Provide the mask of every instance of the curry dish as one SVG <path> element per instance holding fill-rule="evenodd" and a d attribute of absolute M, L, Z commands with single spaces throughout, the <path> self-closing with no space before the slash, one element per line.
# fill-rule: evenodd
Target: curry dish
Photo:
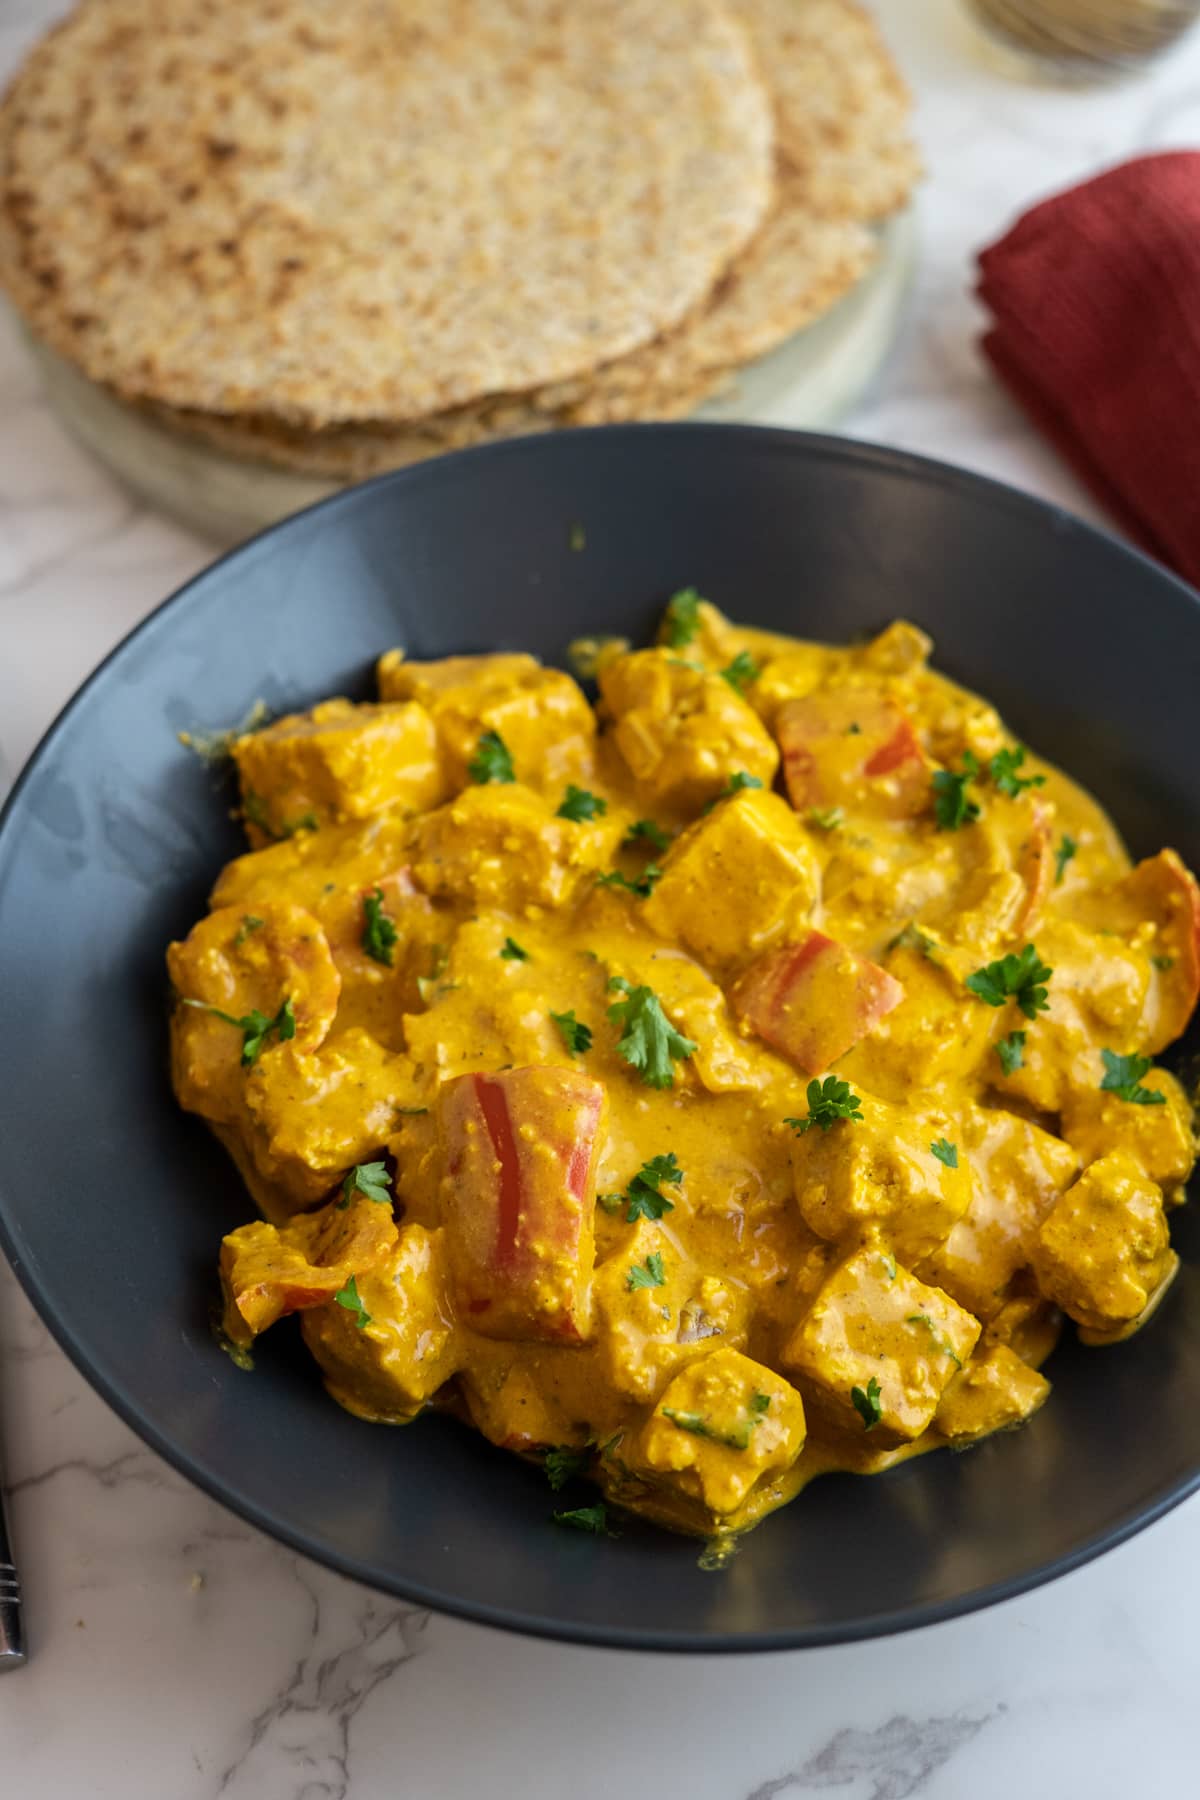
<path fill-rule="evenodd" d="M 220 873 L 209 913 L 170 954 L 174 1086 L 228 1147 L 264 1217 L 228 1235 L 220 1254 L 227 1337 L 240 1348 L 292 1311 L 336 1401 L 367 1420 L 405 1424 L 429 1406 L 452 1410 L 497 1445 L 542 1463 L 553 1486 L 590 1478 L 609 1502 L 687 1532 L 720 1537 L 754 1523 L 826 1468 L 876 1473 L 919 1450 L 966 1445 L 1029 1420 L 1050 1392 L 1041 1368 L 1068 1317 L 1087 1344 L 1114 1344 L 1149 1319 L 1177 1271 L 1167 1225 L 1195 1160 L 1191 1104 L 1179 1081 L 1152 1061 L 1184 1031 L 1200 989 L 1200 894 L 1172 849 L 1133 866 L 1096 801 L 1014 741 L 991 706 L 928 669 L 929 640 L 904 622 L 847 649 L 736 627 L 689 589 L 670 601 L 654 648 L 592 643 L 595 709 L 572 677 L 518 654 L 379 660 L 377 703 L 332 700 L 233 741 L 249 849 Z M 577 1486 L 555 1503 L 562 1523 L 607 1530 L 605 1504 Z"/>

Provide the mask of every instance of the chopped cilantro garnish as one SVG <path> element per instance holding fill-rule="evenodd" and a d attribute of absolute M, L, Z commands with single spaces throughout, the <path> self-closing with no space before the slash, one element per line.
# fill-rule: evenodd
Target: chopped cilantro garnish
<path fill-rule="evenodd" d="M 1039 1011 L 1047 1010 L 1049 1003 L 1045 984 L 1053 974 L 1052 968 L 1042 963 L 1033 944 L 1027 944 L 1019 955 L 1009 954 L 980 968 L 966 978 L 965 986 L 987 1004 L 999 1008 L 1010 998 L 1015 998 L 1025 1017 L 1033 1021 Z"/>
<path fill-rule="evenodd" d="M 257 731 L 271 719 L 272 714 L 265 701 L 260 698 L 255 700 L 240 723 L 226 729 L 212 732 L 196 729 L 178 733 L 179 742 L 211 766 L 217 767 L 229 760 L 234 743 L 241 737 Z"/>
<path fill-rule="evenodd" d="M 652 1289 L 664 1285 L 665 1280 L 662 1253 L 657 1251 L 649 1254 L 643 1263 L 631 1266 L 628 1271 L 626 1285 L 628 1290 Z"/>
<path fill-rule="evenodd" d="M 663 1407 L 661 1414 L 679 1429 L 741 1452 L 748 1449 L 752 1430 L 759 1423 L 765 1409 L 755 1403 L 764 1399 L 769 1406 L 769 1396 L 756 1395 L 751 1404 L 751 1417 L 727 1433 L 713 1426 L 704 1415 L 696 1411 Z"/>
<path fill-rule="evenodd" d="M 573 1010 L 563 1013 L 550 1012 L 550 1017 L 560 1032 L 565 1047 L 572 1056 L 577 1056 L 588 1051 L 592 1044 L 592 1030 L 587 1025 L 577 1021 Z"/>
<path fill-rule="evenodd" d="M 663 871 L 656 863 L 649 863 L 643 870 L 641 875 L 631 880 L 618 870 L 610 871 L 597 877 L 597 885 L 624 890 L 639 898 L 648 898 L 661 878 Z"/>
<path fill-rule="evenodd" d="M 492 783 L 506 784 L 516 781 L 511 754 L 498 733 L 493 730 L 486 730 L 479 738 L 475 754 L 468 763 L 468 771 L 473 782 L 482 785 Z"/>
<path fill-rule="evenodd" d="M 233 940 L 233 947 L 237 948 L 241 946 L 249 935 L 263 926 L 265 921 L 259 916 L 247 914 L 242 916 L 241 924 Z"/>
<path fill-rule="evenodd" d="M 869 1431 L 878 1423 L 882 1415 L 881 1401 L 881 1390 L 877 1379 L 873 1376 L 869 1379 L 866 1389 L 856 1386 L 851 1388 L 851 1400 L 863 1421 L 865 1430 Z"/>
<path fill-rule="evenodd" d="M 699 609 L 702 599 L 694 587 L 689 587 L 679 591 L 668 601 L 664 617 L 664 639 L 669 648 L 677 649 L 687 646 L 696 636 L 700 626 Z"/>
<path fill-rule="evenodd" d="M 956 830 L 980 817 L 980 808 L 977 802 L 966 794 L 967 784 L 978 776 L 980 769 L 978 758 L 968 749 L 963 755 L 963 767 L 960 773 L 945 769 L 937 770 L 932 777 L 932 787 L 935 817 L 940 830 Z"/>
<path fill-rule="evenodd" d="M 1055 878 L 1055 886 L 1061 884 L 1066 866 L 1077 854 L 1078 846 L 1076 841 L 1068 835 L 1064 833 L 1055 852 L 1056 873 Z"/>
<path fill-rule="evenodd" d="M 371 1321 L 371 1315 L 367 1312 L 357 1289 L 355 1276 L 351 1275 L 344 1287 L 333 1295 L 335 1303 L 355 1315 L 355 1322 L 358 1329 L 363 1330 Z"/>
<path fill-rule="evenodd" d="M 796 1135 L 802 1135 L 814 1126 L 819 1126 L 824 1133 L 840 1120 L 861 1120 L 864 1116 L 856 1109 L 861 1105 L 860 1097 L 853 1093 L 849 1084 L 830 1074 L 822 1081 L 815 1078 L 809 1082 L 806 1092 L 810 1111 L 804 1118 L 788 1117 L 783 1121 L 792 1127 Z"/>
<path fill-rule="evenodd" d="M 622 841 L 625 846 L 633 847 L 640 842 L 648 843 L 655 851 L 665 851 L 671 842 L 670 835 L 651 819 L 639 819 L 631 826 Z"/>
<path fill-rule="evenodd" d="M 530 959 L 530 953 L 517 943 L 511 936 L 507 936 L 499 954 L 503 960 L 526 961 Z"/>
<path fill-rule="evenodd" d="M 1024 747 L 1016 746 L 1000 750 L 989 759 L 988 768 L 993 782 L 999 791 L 1009 797 L 1016 798 L 1022 791 L 1045 784 L 1044 775 L 1022 776 L 1017 772 L 1024 764 L 1026 753 Z"/>
<path fill-rule="evenodd" d="M 184 1004 L 209 1013 L 243 1031 L 241 1058 L 243 1066 L 250 1066 L 255 1063 L 268 1037 L 274 1032 L 280 1042 L 294 1038 L 296 1023 L 291 997 L 287 997 L 273 1018 L 255 1009 L 240 1017 L 236 1017 L 215 1006 L 193 999 L 184 999 Z"/>
<path fill-rule="evenodd" d="M 828 832 L 837 831 L 844 822 L 844 811 L 839 807 L 825 808 L 811 808 L 807 814 L 807 822 L 816 829 Z"/>
<path fill-rule="evenodd" d="M 617 1213 L 626 1202 L 626 1196 L 618 1191 L 596 1195 L 597 1203 L 602 1209 L 611 1214 Z"/>
<path fill-rule="evenodd" d="M 384 966 L 391 967 L 394 961 L 393 950 L 399 936 L 394 922 L 383 912 L 383 889 L 377 886 L 372 894 L 363 896 L 364 924 L 361 940 L 362 947 L 368 956 Z"/>
<path fill-rule="evenodd" d="M 1153 966 L 1161 972 L 1165 972 L 1174 966 L 1175 958 L 1167 954 L 1153 954 L 1150 959 Z"/>
<path fill-rule="evenodd" d="M 625 1195 L 616 1197 L 628 1201 L 627 1222 L 634 1223 L 640 1218 L 657 1220 L 674 1207 L 675 1202 L 660 1192 L 661 1184 L 679 1187 L 683 1179 L 683 1172 L 672 1151 L 655 1157 L 646 1162 L 632 1179 Z"/>
<path fill-rule="evenodd" d="M 648 986 L 632 986 L 620 977 L 609 981 L 610 990 L 620 992 L 624 997 L 610 1006 L 608 1012 L 609 1021 L 623 1027 L 616 1051 L 642 1078 L 646 1085 L 661 1089 L 672 1087 L 674 1080 L 672 1062 L 685 1060 L 693 1054 L 698 1045 L 677 1031 L 666 1016 L 656 995 Z"/>
<path fill-rule="evenodd" d="M 392 1196 L 390 1189 L 391 1178 L 383 1160 L 356 1165 L 347 1173 L 342 1183 L 342 1198 L 338 1203 L 339 1209 L 347 1209 L 356 1191 L 360 1192 L 371 1201 L 382 1204 L 391 1204 Z"/>
<path fill-rule="evenodd" d="M 883 1255 L 882 1260 L 890 1282 L 894 1282 L 897 1278 L 898 1271 L 895 1256 L 890 1253 Z"/>
<path fill-rule="evenodd" d="M 550 1447 L 544 1452 L 543 1467 L 552 1489 L 557 1492 L 570 1480 L 585 1473 L 592 1460 L 593 1452 L 590 1446 L 576 1448 L 569 1446 Z"/>
<path fill-rule="evenodd" d="M 570 784 L 567 788 L 563 801 L 557 810 L 557 816 L 575 822 L 587 822 L 603 816 L 607 811 L 607 801 L 589 791 Z"/>
<path fill-rule="evenodd" d="M 722 678 L 737 692 L 744 695 L 745 689 L 759 678 L 762 670 L 747 650 L 743 650 L 736 655 L 731 663 L 720 671 Z"/>
<path fill-rule="evenodd" d="M 927 1313 L 919 1312 L 907 1316 L 906 1323 L 919 1323 L 927 1329 L 939 1353 L 944 1355 L 961 1369 L 963 1365 L 950 1343 L 940 1332 L 934 1320 Z"/>
<path fill-rule="evenodd" d="M 958 1169 L 958 1148 L 944 1137 L 931 1142 L 929 1148 L 933 1156 L 950 1169 Z"/>
<path fill-rule="evenodd" d="M 1027 1033 L 1023 1030 L 1014 1030 L 996 1043 L 995 1048 L 1003 1069 L 1003 1073 L 1007 1076 L 1011 1075 L 1023 1065 Z"/>
<path fill-rule="evenodd" d="M 1167 1097 L 1160 1091 L 1149 1089 L 1140 1084 L 1152 1066 L 1151 1058 L 1135 1054 L 1122 1055 L 1103 1047 L 1100 1052 L 1106 1072 L 1100 1084 L 1102 1090 L 1114 1093 L 1122 1100 L 1135 1105 L 1164 1105 Z"/>
<path fill-rule="evenodd" d="M 703 810 L 707 814 L 722 800 L 732 797 L 741 791 L 762 789 L 764 784 L 761 779 L 743 770 L 733 772 L 720 792 L 709 801 Z"/>
<path fill-rule="evenodd" d="M 555 1523 L 589 1533 L 614 1537 L 618 1534 L 609 1527 L 606 1507 L 602 1502 L 590 1506 L 554 1512 L 552 1518 Z"/>
<path fill-rule="evenodd" d="M 416 984 L 421 998 L 427 1005 L 439 990 L 438 984 L 448 964 L 449 956 L 447 947 L 439 942 L 431 946 L 429 975 L 417 977 Z"/>
<path fill-rule="evenodd" d="M 928 960 L 936 960 L 935 955 L 936 946 L 934 940 L 919 928 L 914 922 L 910 921 L 902 930 L 888 942 L 886 948 L 889 952 L 898 948 L 908 948 L 918 951 Z"/>

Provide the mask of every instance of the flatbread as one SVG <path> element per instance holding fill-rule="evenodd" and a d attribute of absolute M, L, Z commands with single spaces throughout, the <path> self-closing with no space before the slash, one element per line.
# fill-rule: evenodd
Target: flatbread
<path fill-rule="evenodd" d="M 541 388 L 622 356 L 668 332 L 695 311 L 766 219 L 773 195 L 773 118 L 744 30 L 710 0 L 278 0 L 269 8 L 232 0 L 88 0 L 36 50 L 2 105 L 7 167 L 0 196 L 7 221 L 0 276 L 39 337 L 121 395 L 212 413 L 263 414 L 311 430 L 333 421 L 386 420 L 393 426 L 465 406 L 484 395 Z"/>

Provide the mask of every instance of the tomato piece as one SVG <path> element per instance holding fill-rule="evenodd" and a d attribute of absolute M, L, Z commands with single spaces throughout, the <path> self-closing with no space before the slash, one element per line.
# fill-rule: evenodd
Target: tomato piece
<path fill-rule="evenodd" d="M 439 1093 L 439 1121 L 445 1155 L 442 1207 L 453 1283 L 462 1320 L 481 1335 L 520 1341 L 583 1342 L 591 1322 L 595 1173 L 606 1092 L 601 1085 L 574 1071 L 555 1067 L 528 1067 L 495 1074 L 473 1073 L 447 1082 Z"/>
<path fill-rule="evenodd" d="M 787 701 L 780 709 L 775 724 L 789 797 L 796 811 L 835 806 L 883 818 L 913 817 L 928 807 L 933 766 L 922 748 L 910 719 L 891 699 L 869 690 L 845 687 Z"/>
<path fill-rule="evenodd" d="M 810 1075 L 823 1073 L 904 999 L 904 987 L 885 970 L 818 931 L 810 931 L 803 940 L 772 949 L 752 963 L 731 990 L 731 1000 L 738 1013 L 767 1042 Z"/>

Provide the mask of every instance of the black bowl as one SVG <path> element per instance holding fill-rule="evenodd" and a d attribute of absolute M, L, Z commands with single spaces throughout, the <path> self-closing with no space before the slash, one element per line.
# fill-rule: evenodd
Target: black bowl
<path fill-rule="evenodd" d="M 450 1421 L 431 1417 L 398 1434 L 355 1422 L 328 1401 L 290 1323 L 262 1342 L 253 1374 L 239 1371 L 217 1348 L 207 1323 L 217 1239 L 250 1210 L 236 1175 L 205 1129 L 176 1109 L 167 1084 L 163 947 L 201 912 L 213 874 L 239 843 L 213 774 L 175 741 L 181 728 L 229 726 L 258 698 L 283 711 L 336 692 L 367 696 L 375 654 L 398 641 L 419 658 L 472 649 L 529 648 L 552 660 L 583 630 L 647 636 L 667 595 L 691 582 L 740 620 L 838 641 L 904 614 L 933 632 L 943 669 L 993 698 L 1017 732 L 1094 789 L 1140 854 L 1170 843 L 1200 865 L 1200 777 L 1192 724 L 1200 682 L 1200 607 L 1191 591 L 1111 539 L 1013 491 L 908 455 L 815 437 L 736 427 L 629 427 L 511 442 L 380 479 L 295 517 L 217 563 L 143 623 L 95 674 L 49 732 L 12 795 L 0 828 L 0 1239 L 27 1291 L 66 1351 L 121 1415 L 183 1473 L 256 1524 L 311 1556 L 401 1597 L 502 1626 L 595 1643 L 678 1650 L 784 1648 L 878 1634 L 966 1611 L 1064 1572 L 1143 1527 L 1200 1485 L 1200 1245 L 1194 1219 L 1174 1221 L 1184 1272 L 1150 1328 L 1127 1345 L 1096 1352 L 1067 1345 L 1052 1360 L 1053 1398 L 1027 1429 L 959 1456 L 933 1455 L 873 1481 L 829 1476 L 752 1534 L 724 1572 L 702 1571 L 695 1543 L 632 1524 L 613 1542 L 555 1529 L 543 1477 Z"/>

